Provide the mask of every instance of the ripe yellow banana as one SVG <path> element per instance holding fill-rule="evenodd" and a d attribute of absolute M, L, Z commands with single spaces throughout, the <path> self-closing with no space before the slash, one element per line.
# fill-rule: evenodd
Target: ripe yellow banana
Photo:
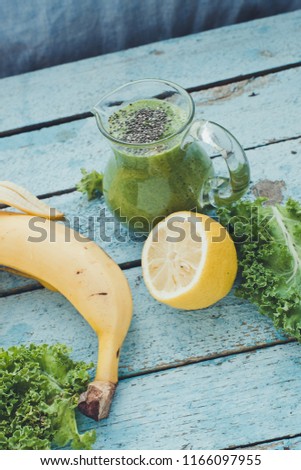
<path fill-rule="evenodd" d="M 97 368 L 94 381 L 90 383 L 86 392 L 81 395 L 79 402 L 79 407 L 82 412 L 93 419 L 98 420 L 107 417 L 118 380 L 118 366 L 120 350 L 130 325 L 132 314 L 132 300 L 130 288 L 123 273 L 117 264 L 95 243 L 62 224 L 48 219 L 5 211 L 0 211 L 0 264 L 2 269 L 7 269 L 38 280 L 50 289 L 58 291 L 64 295 L 81 314 L 95 331 L 99 341 Z M 36 229 L 40 229 L 45 235 L 42 240 L 32 228 L 33 221 Z"/>

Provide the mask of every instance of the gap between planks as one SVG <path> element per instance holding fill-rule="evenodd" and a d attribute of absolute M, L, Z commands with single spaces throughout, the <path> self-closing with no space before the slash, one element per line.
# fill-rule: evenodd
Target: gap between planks
<path fill-rule="evenodd" d="M 296 433 L 298 434 L 288 435 L 282 436 L 269 439 L 260 441 L 257 441 L 239 446 L 233 446 L 227 447 L 221 450 L 229 450 L 244 449 L 248 449 L 252 448 L 256 446 L 260 446 L 262 445 L 276 443 L 280 441 L 287 440 L 291 440 L 296 438 L 301 437 L 301 433 Z M 285 450 L 289 450 L 289 448 L 287 449 L 283 449 Z"/>
<path fill-rule="evenodd" d="M 286 344 L 297 343 L 297 340 L 293 338 L 289 338 L 281 340 L 277 340 L 267 343 L 263 343 L 252 346 L 248 346 L 238 349 L 234 349 L 230 351 L 226 351 L 206 356 L 207 357 L 199 357 L 189 358 L 179 362 L 162 365 L 162 364 L 154 368 L 150 368 L 144 371 L 141 371 L 137 373 L 128 374 L 124 374 L 120 380 L 123 380 L 143 376 L 176 369 L 187 366 L 208 362 L 212 360 L 224 358 L 230 358 L 233 356 L 243 355 L 248 353 L 273 347 L 282 346 Z"/>
<path fill-rule="evenodd" d="M 198 86 L 184 88 L 190 93 L 207 90 L 215 87 L 228 85 L 232 83 L 238 83 L 245 80 L 249 80 L 280 72 L 299 67 L 301 66 L 301 61 L 297 61 L 292 63 L 280 66 L 264 69 L 260 71 L 240 75 Z M 0 131 L 0 138 L 8 137 L 24 133 L 43 129 L 44 128 L 51 127 L 76 121 L 85 119 L 93 116 L 92 112 L 89 111 L 80 113 L 64 117 L 20 127 L 4 131 Z"/>
<path fill-rule="evenodd" d="M 44 286 L 43 286 L 37 282 L 33 282 L 35 283 L 30 284 L 20 287 L 12 288 L 2 292 L 0 290 L 0 298 L 8 297 L 25 293 L 38 290 L 44 289 Z M 135 260 L 127 262 L 120 263 L 119 266 L 122 270 L 126 270 L 138 267 L 141 267 L 141 260 L 139 259 L 140 260 Z"/>

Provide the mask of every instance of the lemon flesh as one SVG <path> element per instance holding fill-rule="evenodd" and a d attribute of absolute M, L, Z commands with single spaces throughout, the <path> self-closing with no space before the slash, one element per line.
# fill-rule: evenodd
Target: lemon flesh
<path fill-rule="evenodd" d="M 182 211 L 170 215 L 156 226 L 149 235 L 144 245 L 142 256 L 142 264 L 144 281 L 151 295 L 159 301 L 176 308 L 190 310 L 206 308 L 221 299 L 230 291 L 237 273 L 237 259 L 235 246 L 226 229 L 216 221 L 205 215 Z"/>

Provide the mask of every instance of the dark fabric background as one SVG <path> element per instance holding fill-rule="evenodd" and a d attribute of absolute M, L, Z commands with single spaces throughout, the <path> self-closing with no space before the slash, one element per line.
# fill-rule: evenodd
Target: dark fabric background
<path fill-rule="evenodd" d="M 181 36 L 209 29 L 293 10 L 301 8 L 301 0 L 0 0 L 0 77 L 21 73 L 49 66 L 77 60 L 168 38 Z"/>

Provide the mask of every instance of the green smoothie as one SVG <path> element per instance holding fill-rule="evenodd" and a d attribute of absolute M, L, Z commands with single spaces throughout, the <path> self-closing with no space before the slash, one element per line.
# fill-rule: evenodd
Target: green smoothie
<path fill-rule="evenodd" d="M 160 220 L 172 212 L 196 208 L 200 209 L 206 179 L 213 175 L 213 169 L 210 159 L 198 142 L 193 142 L 181 148 L 187 115 L 180 107 L 168 102 L 155 99 L 137 101 L 127 105 L 111 115 L 108 122 L 108 131 L 110 135 L 123 143 L 113 143 L 114 157 L 110 159 L 104 174 L 103 188 L 106 201 L 112 212 L 131 228 L 137 231 L 148 232 Z"/>

